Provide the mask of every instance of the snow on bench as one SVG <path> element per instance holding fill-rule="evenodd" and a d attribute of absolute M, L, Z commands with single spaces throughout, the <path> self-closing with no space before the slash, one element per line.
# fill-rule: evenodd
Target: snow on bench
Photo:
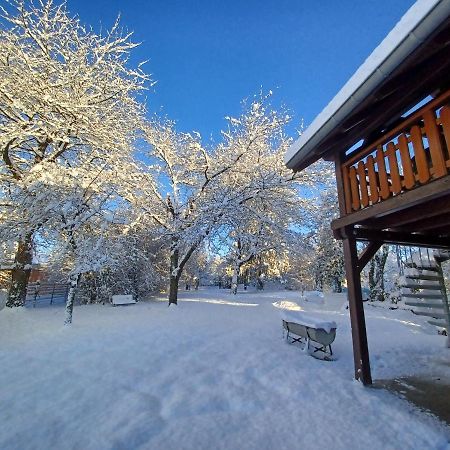
<path fill-rule="evenodd" d="M 331 343 L 335 340 L 337 326 L 336 322 L 323 319 L 312 314 L 299 311 L 282 311 L 281 315 L 282 319 L 283 329 L 287 331 L 286 339 L 289 343 L 290 338 L 294 342 L 303 342 L 302 339 L 306 339 L 306 348 L 309 352 L 311 341 L 320 345 L 318 347 L 314 346 L 314 353 L 320 351 L 325 354 L 325 359 L 333 354 L 331 347 Z M 290 336 L 295 334 L 298 338 Z"/>
<path fill-rule="evenodd" d="M 132 295 L 112 295 L 112 306 L 121 305 L 136 304 L 136 301 L 134 300 Z"/>
<path fill-rule="evenodd" d="M 283 310 L 281 313 L 282 319 L 288 322 L 296 323 L 311 328 L 320 329 L 324 329 L 328 333 L 334 328 L 338 327 L 337 326 L 335 321 L 324 320 L 323 318 L 316 316 L 312 314 L 301 311 L 291 311 Z"/>

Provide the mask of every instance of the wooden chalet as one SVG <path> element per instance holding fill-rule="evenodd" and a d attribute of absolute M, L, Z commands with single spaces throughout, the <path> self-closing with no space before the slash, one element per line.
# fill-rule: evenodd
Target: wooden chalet
<path fill-rule="evenodd" d="M 354 353 L 355 376 L 365 384 L 372 384 L 361 288 L 360 272 L 383 243 L 446 249 L 450 248 L 450 0 L 418 0 L 335 97 L 287 152 L 285 159 L 287 166 L 296 171 L 302 170 L 319 159 L 334 161 L 339 201 L 340 217 L 331 224 L 336 238 L 343 240 Z M 365 249 L 358 255 L 357 241 L 366 241 Z"/>

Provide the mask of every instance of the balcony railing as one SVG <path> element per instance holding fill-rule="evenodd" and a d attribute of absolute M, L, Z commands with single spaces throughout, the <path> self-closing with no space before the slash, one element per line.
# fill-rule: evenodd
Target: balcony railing
<path fill-rule="evenodd" d="M 356 154 L 349 157 L 341 166 L 346 212 L 348 214 L 381 202 L 406 191 L 411 190 L 447 175 L 450 170 L 450 158 L 449 154 L 450 142 L 450 92 L 449 90 L 405 119 L 399 126 L 383 135 L 380 139 Z"/>

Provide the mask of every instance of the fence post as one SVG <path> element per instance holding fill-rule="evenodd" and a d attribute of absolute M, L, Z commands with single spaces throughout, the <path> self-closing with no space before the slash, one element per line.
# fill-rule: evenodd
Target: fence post
<path fill-rule="evenodd" d="M 52 305 L 53 301 L 54 295 L 56 284 L 55 282 L 53 285 L 53 288 L 51 296 L 50 305 Z"/>
<path fill-rule="evenodd" d="M 38 287 L 36 284 L 34 287 L 34 293 L 33 308 L 35 308 L 37 299 L 38 291 Z"/>

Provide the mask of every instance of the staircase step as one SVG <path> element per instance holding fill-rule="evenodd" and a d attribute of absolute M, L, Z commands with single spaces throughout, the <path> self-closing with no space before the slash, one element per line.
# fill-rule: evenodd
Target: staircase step
<path fill-rule="evenodd" d="M 445 321 L 443 321 L 429 320 L 428 323 L 432 325 L 444 328 L 447 328 L 447 325 Z"/>
<path fill-rule="evenodd" d="M 437 275 L 429 275 L 423 274 L 420 274 L 416 275 L 405 275 L 405 278 L 413 280 L 419 280 L 436 281 L 440 281 L 441 279 L 441 277 Z"/>
<path fill-rule="evenodd" d="M 439 271 L 439 267 L 436 265 L 427 264 L 418 262 L 413 262 L 415 263 L 405 263 L 404 265 L 409 268 L 415 268 L 419 270 L 423 270 L 432 271 L 436 272 Z"/>
<path fill-rule="evenodd" d="M 416 268 L 419 270 L 430 271 L 437 272 L 439 271 L 439 267 L 436 265 L 417 264 L 416 264 Z"/>
<path fill-rule="evenodd" d="M 403 288 L 414 289 L 418 289 L 437 290 L 441 290 L 441 288 L 440 284 L 425 284 L 407 283 L 400 286 Z"/>
<path fill-rule="evenodd" d="M 435 302 L 434 303 L 430 302 L 420 302 L 408 301 L 404 303 L 407 306 L 417 307 L 428 308 L 440 309 L 444 309 L 444 307 L 443 303 L 439 303 Z"/>
<path fill-rule="evenodd" d="M 411 298 L 430 299 L 441 299 L 442 301 L 442 294 L 434 293 L 401 293 L 401 296 L 404 297 Z"/>
<path fill-rule="evenodd" d="M 434 311 L 416 311 L 418 310 L 414 311 L 415 314 L 425 316 L 434 318 L 439 319 L 444 319 L 445 321 L 446 317 L 447 317 L 445 313 L 438 312 Z"/>

